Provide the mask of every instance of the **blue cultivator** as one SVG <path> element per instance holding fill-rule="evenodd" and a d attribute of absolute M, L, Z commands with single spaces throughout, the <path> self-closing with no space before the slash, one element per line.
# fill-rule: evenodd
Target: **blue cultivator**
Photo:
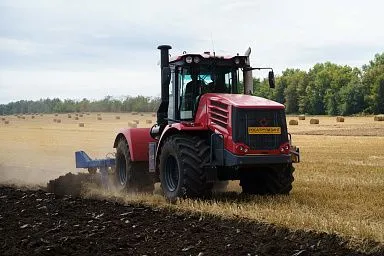
<path fill-rule="evenodd" d="M 110 168 L 114 168 L 115 166 L 115 158 L 96 159 L 94 160 L 89 157 L 84 151 L 76 151 L 75 154 L 76 164 L 76 168 L 82 168 L 86 169 L 91 173 L 96 173 L 98 169 L 99 170 L 101 174 L 101 179 L 103 186 L 103 187 L 108 188 L 108 169 Z"/>

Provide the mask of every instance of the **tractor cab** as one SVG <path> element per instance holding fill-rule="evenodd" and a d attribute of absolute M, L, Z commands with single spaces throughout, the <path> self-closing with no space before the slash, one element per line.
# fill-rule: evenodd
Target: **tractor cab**
<path fill-rule="evenodd" d="M 232 57 L 218 56 L 206 52 L 203 54 L 184 54 L 170 60 L 169 65 L 171 73 L 171 81 L 169 91 L 169 100 L 168 117 L 172 119 L 181 121 L 193 119 L 201 96 L 206 93 L 223 93 L 236 94 L 240 92 L 239 83 L 239 69 L 246 67 L 247 60 L 247 56 L 236 56 Z"/>

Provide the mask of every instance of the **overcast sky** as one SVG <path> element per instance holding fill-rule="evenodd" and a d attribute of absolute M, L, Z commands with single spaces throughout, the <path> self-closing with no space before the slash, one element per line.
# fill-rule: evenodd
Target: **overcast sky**
<path fill-rule="evenodd" d="M 295 68 L 308 69 L 316 63 L 327 61 L 359 67 L 373 58 L 375 53 L 384 52 L 383 12 L 384 1 L 351 1 L 323 0 L 319 1 L 299 0 L 282 1 L 272 0 L 210 0 L 176 1 L 134 0 L 0 0 L 0 104 L 23 99 L 37 99 L 49 97 L 80 99 L 84 98 L 99 99 L 107 95 L 115 96 L 136 95 L 156 96 L 160 94 L 159 52 L 156 48 L 160 44 L 169 44 L 173 46 L 170 54 L 177 55 L 183 51 L 192 52 L 214 51 L 228 54 L 243 53 L 250 45 L 252 49 L 251 61 L 253 66 L 272 66 L 278 74 L 286 68 Z"/>

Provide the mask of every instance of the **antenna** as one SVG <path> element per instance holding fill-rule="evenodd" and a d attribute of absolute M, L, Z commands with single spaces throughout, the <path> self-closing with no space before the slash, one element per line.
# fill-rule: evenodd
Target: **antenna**
<path fill-rule="evenodd" d="M 213 54 L 215 57 L 215 51 L 213 38 L 213 34 L 211 31 L 211 40 L 212 46 Z"/>

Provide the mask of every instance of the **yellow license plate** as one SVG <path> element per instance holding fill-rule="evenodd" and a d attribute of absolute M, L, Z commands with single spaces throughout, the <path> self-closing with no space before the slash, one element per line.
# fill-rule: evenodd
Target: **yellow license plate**
<path fill-rule="evenodd" d="M 281 127 L 248 127 L 248 134 L 281 134 Z"/>

